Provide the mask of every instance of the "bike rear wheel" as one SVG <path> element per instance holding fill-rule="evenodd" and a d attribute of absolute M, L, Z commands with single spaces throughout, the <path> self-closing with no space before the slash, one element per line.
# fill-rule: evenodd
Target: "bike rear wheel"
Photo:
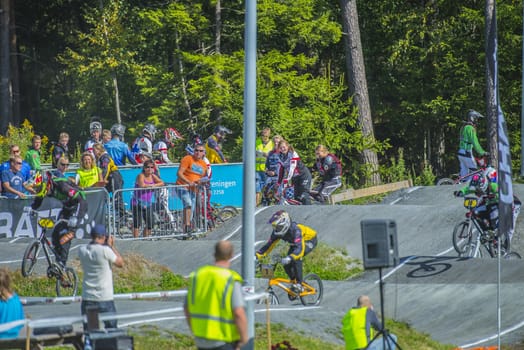
<path fill-rule="evenodd" d="M 40 242 L 37 240 L 33 240 L 27 247 L 24 253 L 22 263 L 21 270 L 22 276 L 26 277 L 30 276 L 33 272 L 35 266 L 38 259 L 38 254 L 40 250 Z"/>
<path fill-rule="evenodd" d="M 56 292 L 58 297 L 76 296 L 78 288 L 78 278 L 76 273 L 74 269 L 70 267 L 65 267 L 63 272 L 61 276 L 57 278 L 56 283 Z"/>
<path fill-rule="evenodd" d="M 216 221 L 219 223 L 223 223 L 228 221 L 234 217 L 238 215 L 238 211 L 235 207 L 231 206 L 223 206 L 218 212 L 216 216 Z"/>
<path fill-rule="evenodd" d="M 505 254 L 503 258 L 503 259 L 510 260 L 515 260 L 522 259 L 521 255 L 519 253 L 515 252 L 510 252 L 506 254 Z"/>
<path fill-rule="evenodd" d="M 437 186 L 446 185 L 454 185 L 455 183 L 455 181 L 453 179 L 449 178 L 442 178 L 438 180 L 436 184 Z"/>
<path fill-rule="evenodd" d="M 315 274 L 306 275 L 302 284 L 304 290 L 301 294 L 305 293 L 310 292 L 311 294 L 300 296 L 300 300 L 304 306 L 312 306 L 320 304 L 323 294 L 323 285 L 320 277 Z"/>
<path fill-rule="evenodd" d="M 466 246 L 472 242 L 473 232 L 472 232 L 474 228 L 472 223 L 468 220 L 464 220 L 455 226 L 453 232 L 452 238 L 453 246 L 456 252 L 461 256 L 466 253 Z"/>

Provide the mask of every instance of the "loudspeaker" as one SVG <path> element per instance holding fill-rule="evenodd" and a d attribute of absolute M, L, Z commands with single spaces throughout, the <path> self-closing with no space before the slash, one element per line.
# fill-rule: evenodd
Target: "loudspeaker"
<path fill-rule="evenodd" d="M 107 331 L 97 331 L 89 332 L 89 336 L 93 350 L 134 350 L 134 341 L 132 336 L 128 336 L 124 330 L 118 329 L 114 329 Z"/>
<path fill-rule="evenodd" d="M 398 255 L 397 238 L 396 225 L 395 221 L 387 219 L 370 219 L 370 220 L 361 220 L 361 228 L 363 255 L 363 264 L 365 269 L 388 267 L 397 266 L 399 259 Z"/>

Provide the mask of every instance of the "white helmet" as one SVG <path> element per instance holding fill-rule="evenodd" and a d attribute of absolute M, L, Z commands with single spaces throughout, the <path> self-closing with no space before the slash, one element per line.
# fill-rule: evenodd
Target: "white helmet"
<path fill-rule="evenodd" d="M 94 121 L 89 124 L 90 133 L 93 133 L 95 131 L 102 131 L 102 124 L 98 121 Z"/>
<path fill-rule="evenodd" d="M 497 181 L 497 173 L 496 169 L 490 166 L 489 166 L 484 170 L 484 174 L 487 179 L 491 182 L 496 183 Z"/>
<path fill-rule="evenodd" d="M 125 133 L 125 129 L 126 129 L 124 125 L 117 123 L 113 125 L 110 130 L 112 134 L 119 136 L 122 140 L 123 138 Z"/>
<path fill-rule="evenodd" d="M 286 234 L 289 229 L 291 225 L 291 222 L 289 214 L 285 211 L 284 210 L 280 210 L 275 213 L 272 216 L 269 220 L 268 223 L 272 224 L 274 234 L 277 236 L 282 236 Z"/>

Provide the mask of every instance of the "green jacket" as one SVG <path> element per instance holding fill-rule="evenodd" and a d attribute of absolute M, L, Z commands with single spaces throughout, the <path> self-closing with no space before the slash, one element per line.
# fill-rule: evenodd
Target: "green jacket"
<path fill-rule="evenodd" d="M 471 152 L 473 150 L 480 156 L 484 155 L 486 152 L 479 143 L 475 127 L 471 124 L 468 123 L 461 129 L 460 134 L 460 142 L 459 149 L 467 152 Z"/>

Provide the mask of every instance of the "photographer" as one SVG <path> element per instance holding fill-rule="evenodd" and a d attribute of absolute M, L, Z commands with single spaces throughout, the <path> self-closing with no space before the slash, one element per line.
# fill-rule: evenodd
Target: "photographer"
<path fill-rule="evenodd" d="M 84 272 L 81 311 L 82 315 L 86 315 L 88 308 L 97 308 L 100 313 L 116 313 L 116 310 L 113 298 L 113 280 L 111 264 L 123 268 L 124 260 L 114 246 L 114 237 L 110 236 L 103 225 L 98 224 L 93 227 L 91 234 L 92 240 L 89 244 L 81 246 L 79 250 L 79 258 Z M 105 328 L 117 328 L 117 320 L 104 321 Z"/>

